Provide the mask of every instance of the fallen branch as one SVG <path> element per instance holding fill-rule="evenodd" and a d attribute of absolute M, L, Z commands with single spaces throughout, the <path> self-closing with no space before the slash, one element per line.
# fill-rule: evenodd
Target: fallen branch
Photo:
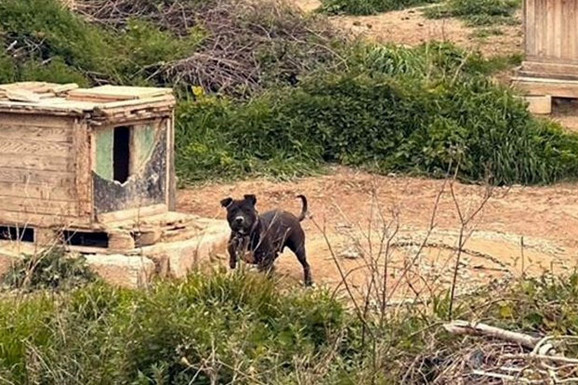
<path fill-rule="evenodd" d="M 527 348 L 532 349 L 542 340 L 539 338 L 530 336 L 522 333 L 514 332 L 480 323 L 475 323 L 461 320 L 458 320 L 445 324 L 444 327 L 449 333 L 460 335 L 467 334 L 465 335 L 487 336 L 518 344 Z"/>
<path fill-rule="evenodd" d="M 512 381 L 513 383 L 536 384 L 544 384 L 544 380 L 530 380 L 522 377 L 503 374 L 483 371 L 481 370 L 473 370 L 472 374 L 476 375 L 494 378 L 503 380 Z"/>

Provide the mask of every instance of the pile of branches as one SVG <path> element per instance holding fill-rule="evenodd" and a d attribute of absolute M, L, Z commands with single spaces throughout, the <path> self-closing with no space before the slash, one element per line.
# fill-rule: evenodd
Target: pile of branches
<path fill-rule="evenodd" d="M 407 370 L 403 383 L 422 384 L 428 383 L 435 384 L 479 385 L 504 384 L 545 384 L 578 383 L 578 358 L 568 357 L 564 353 L 575 352 L 578 342 L 578 336 L 550 336 L 540 337 L 507 330 L 481 323 L 457 320 L 444 325 L 447 332 L 453 335 L 465 335 L 461 345 L 439 351 L 435 355 L 425 354 L 417 357 Z"/>
<path fill-rule="evenodd" d="M 338 40 L 337 35 L 327 23 L 317 19 L 304 17 L 301 12 L 282 0 L 191 0 L 187 1 L 169 0 L 78 0 L 74 9 L 91 22 L 122 31 L 132 17 L 154 23 L 161 30 L 169 31 L 180 37 L 186 36 L 192 28 L 199 28 L 207 34 L 200 47 L 185 58 L 167 63 L 160 63 L 156 75 L 174 84 L 198 85 L 209 91 L 243 95 L 263 89 L 272 83 L 296 83 L 301 76 L 321 68 L 339 64 L 339 55 L 331 48 Z"/>

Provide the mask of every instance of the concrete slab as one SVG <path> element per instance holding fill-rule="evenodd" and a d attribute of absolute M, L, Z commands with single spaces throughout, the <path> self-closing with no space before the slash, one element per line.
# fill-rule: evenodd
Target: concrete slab
<path fill-rule="evenodd" d="M 163 242 L 155 245 L 142 248 L 141 251 L 142 255 L 154 260 L 157 267 L 157 274 L 163 277 L 183 278 L 189 271 L 198 266 L 200 262 L 209 260 L 211 254 L 224 251 L 227 243 L 230 231 L 228 225 L 225 221 L 214 221 L 211 225 L 207 226 L 205 230 L 195 237 L 187 240 L 174 242 Z"/>
<path fill-rule="evenodd" d="M 85 255 L 87 262 L 92 270 L 107 282 L 116 286 L 132 288 L 143 288 L 148 285 L 155 274 L 155 263 L 151 260 L 145 257 L 126 256 L 118 254 L 112 255 L 106 255 Z"/>

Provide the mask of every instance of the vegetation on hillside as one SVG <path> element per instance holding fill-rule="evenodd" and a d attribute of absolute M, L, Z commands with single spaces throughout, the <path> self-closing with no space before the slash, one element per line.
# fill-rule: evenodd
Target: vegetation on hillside
<path fill-rule="evenodd" d="M 343 304 L 323 291 L 293 291 L 286 293 L 264 277 L 248 274 L 203 276 L 198 274 L 182 282 L 163 282 L 146 291 L 121 290 L 99 283 L 62 295 L 42 291 L 26 297 L 5 297 L 0 299 L 0 379 L 5 383 L 96 384 L 209 384 L 214 383 L 265 384 L 366 384 L 423 383 L 424 378 L 431 382 L 438 377 L 451 382 L 452 376 L 470 375 L 472 367 L 460 363 L 471 362 L 474 349 L 481 349 L 483 362 L 491 365 L 503 352 L 504 346 L 495 340 L 484 342 L 483 338 L 450 336 L 441 326 L 447 315 L 448 301 L 440 296 L 424 307 L 399 307 L 384 317 L 372 310 L 361 319 L 345 309 Z M 462 299 L 454 307 L 456 316 L 528 333 L 561 335 L 572 334 L 577 328 L 578 278 L 573 276 L 568 279 L 544 279 L 523 281 L 510 290 L 485 292 Z M 578 353 L 575 346 L 569 345 L 564 353 L 571 355 Z"/>
<path fill-rule="evenodd" d="M 362 167 L 379 172 L 403 172 L 435 176 L 444 174 L 451 164 L 459 167 L 461 179 L 473 182 L 488 179 L 498 184 L 523 183 L 549 183 L 575 176 L 578 169 L 578 136 L 564 132 L 554 124 L 534 119 L 512 92 L 491 82 L 486 77 L 497 63 L 444 44 L 431 43 L 414 49 L 346 41 L 333 32 L 322 19 L 305 17 L 281 0 L 223 0 L 179 2 L 175 0 L 115 0 L 79 1 L 76 13 L 62 7 L 56 0 L 7 0 L 0 3 L 0 37 L 7 51 L 0 56 L 0 81 L 30 80 L 77 81 L 83 84 L 114 83 L 118 84 L 174 85 L 181 97 L 177 115 L 177 172 L 182 182 L 256 175 L 287 177 L 314 173 L 330 162 Z"/>
<path fill-rule="evenodd" d="M 202 96 L 180 104 L 177 143 L 181 150 L 177 159 L 180 176 L 186 180 L 203 180 L 207 175 L 229 177 L 247 174 L 300 175 L 328 162 L 363 167 L 383 173 L 392 171 L 443 176 L 452 165 L 459 166 L 461 178 L 470 181 L 479 181 L 489 177 L 496 184 L 525 183 L 547 183 L 575 175 L 578 170 L 578 136 L 564 132 L 554 124 L 533 119 L 527 111 L 523 102 L 514 97 L 509 90 L 495 85 L 483 75 L 488 62 L 445 45 L 430 45 L 414 49 L 387 47 L 365 47 L 351 54 L 347 71 L 319 74 L 301 80 L 300 87 L 277 89 L 245 102 Z"/>
<path fill-rule="evenodd" d="M 267 0 L 261 4 L 252 1 L 223 0 L 182 2 L 174 0 L 115 0 L 77 1 L 77 14 L 63 7 L 58 0 L 8 0 L 0 2 L 0 41 L 8 49 L 0 59 L 0 82 L 34 78 L 51 81 L 77 81 L 84 84 L 109 82 L 119 84 L 170 85 L 181 88 L 191 84 L 201 86 L 209 91 L 238 96 L 246 96 L 275 84 L 288 84 L 303 73 L 308 73 L 320 67 L 335 65 L 336 56 L 331 47 L 332 41 L 337 39 L 325 24 L 303 18 L 301 14 L 282 0 Z"/>

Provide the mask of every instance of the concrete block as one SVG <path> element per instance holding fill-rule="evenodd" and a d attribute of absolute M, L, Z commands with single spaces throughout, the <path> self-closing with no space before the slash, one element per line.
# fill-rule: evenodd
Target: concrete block
<path fill-rule="evenodd" d="M 209 256 L 213 253 L 223 251 L 226 247 L 230 231 L 228 225 L 225 221 L 214 221 L 216 222 L 206 227 L 204 231 L 196 237 L 182 241 L 161 243 L 141 249 L 142 255 L 154 260 L 157 266 L 157 273 L 164 277 L 168 276 L 179 278 L 186 276 L 194 267 L 198 266 L 200 262 L 209 260 Z"/>
<path fill-rule="evenodd" d="M 88 264 L 92 270 L 110 284 L 122 287 L 135 288 L 139 288 L 146 287 L 155 273 L 155 263 L 149 259 L 143 256 L 128 256 L 117 254 L 105 255 L 103 254 L 85 255 Z"/>
<path fill-rule="evenodd" d="M 529 103 L 528 110 L 533 114 L 542 115 L 546 115 L 551 114 L 552 110 L 552 100 L 551 96 L 547 95 L 541 96 L 537 96 L 531 95 L 533 96 L 524 96 L 525 101 Z"/>

